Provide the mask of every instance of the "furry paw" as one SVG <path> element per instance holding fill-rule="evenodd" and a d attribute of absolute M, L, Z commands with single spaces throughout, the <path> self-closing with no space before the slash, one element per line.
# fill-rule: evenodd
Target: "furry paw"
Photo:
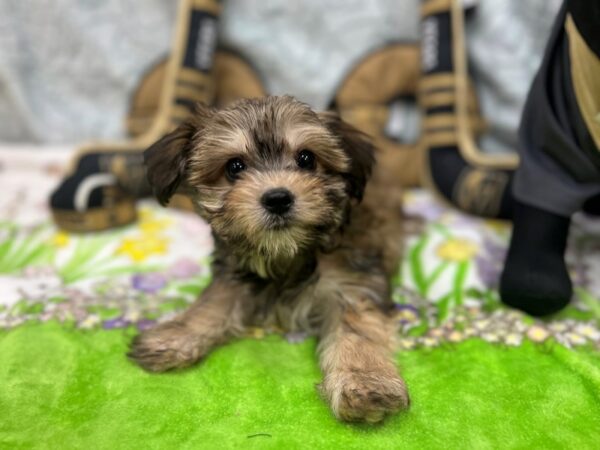
<path fill-rule="evenodd" d="M 197 336 L 182 324 L 178 322 L 167 322 L 144 332 L 133 339 L 127 356 L 136 362 L 147 371 L 156 372 L 161 372 L 173 369 L 186 367 L 195 363 L 203 356 L 201 343 Z"/>
<path fill-rule="evenodd" d="M 410 401 L 404 381 L 395 373 L 385 374 L 359 370 L 352 371 L 342 371 L 329 374 L 324 380 L 321 386 L 322 392 L 328 400 L 335 416 L 339 419 L 350 422 L 363 422 L 374 423 L 382 421 L 387 415 L 409 407 Z"/>

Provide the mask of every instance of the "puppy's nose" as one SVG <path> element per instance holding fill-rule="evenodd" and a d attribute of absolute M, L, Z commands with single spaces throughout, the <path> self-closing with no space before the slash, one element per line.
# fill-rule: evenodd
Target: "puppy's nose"
<path fill-rule="evenodd" d="M 276 214 L 281 215 L 289 211 L 294 202 L 294 198 L 291 192 L 283 188 L 275 188 L 264 193 L 260 201 L 267 211 Z"/>

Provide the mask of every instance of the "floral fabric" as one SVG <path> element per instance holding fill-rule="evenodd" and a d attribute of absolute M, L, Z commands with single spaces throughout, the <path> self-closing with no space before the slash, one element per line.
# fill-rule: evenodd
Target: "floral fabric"
<path fill-rule="evenodd" d="M 123 229 L 87 235 L 74 235 L 58 230 L 51 222 L 46 200 L 50 191 L 62 179 L 70 154 L 63 151 L 32 152 L 0 150 L 0 267 L 0 328 L 14 328 L 26 322 L 57 320 L 67 326 L 110 329 L 134 326 L 142 329 L 172 316 L 192 302 L 210 281 L 210 259 L 212 243 L 209 227 L 194 214 L 160 207 L 149 199 L 139 203 L 139 222 Z M 573 302 L 565 311 L 550 319 L 538 320 L 502 306 L 497 293 L 497 286 L 510 233 L 509 224 L 469 217 L 443 206 L 424 190 L 413 190 L 405 194 L 406 233 L 407 237 L 404 260 L 394 280 L 393 299 L 397 303 L 395 317 L 400 329 L 400 346 L 405 349 L 449 345 L 469 339 L 481 339 L 499 346 L 519 346 L 526 340 L 543 345 L 560 345 L 565 347 L 590 346 L 600 349 L 600 221 L 581 216 L 575 218 L 570 239 L 568 258 L 576 287 Z M 250 329 L 248 335 L 257 338 L 278 330 Z M 286 336 L 291 343 L 303 340 L 303 334 L 291 333 Z"/>

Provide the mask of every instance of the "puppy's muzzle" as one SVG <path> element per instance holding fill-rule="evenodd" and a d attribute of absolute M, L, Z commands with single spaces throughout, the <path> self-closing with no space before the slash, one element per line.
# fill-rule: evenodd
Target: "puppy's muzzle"
<path fill-rule="evenodd" d="M 264 193 L 261 198 L 261 202 L 264 208 L 269 212 L 273 214 L 282 215 L 288 212 L 294 204 L 294 196 L 290 191 L 284 188 L 275 188 Z"/>

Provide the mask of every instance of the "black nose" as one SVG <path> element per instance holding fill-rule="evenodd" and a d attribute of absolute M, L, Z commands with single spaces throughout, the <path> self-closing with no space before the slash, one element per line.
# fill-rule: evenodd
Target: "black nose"
<path fill-rule="evenodd" d="M 264 193 L 261 199 L 261 202 L 265 209 L 272 213 L 281 215 L 289 211 L 294 202 L 294 198 L 291 192 L 283 188 L 275 188 Z"/>

